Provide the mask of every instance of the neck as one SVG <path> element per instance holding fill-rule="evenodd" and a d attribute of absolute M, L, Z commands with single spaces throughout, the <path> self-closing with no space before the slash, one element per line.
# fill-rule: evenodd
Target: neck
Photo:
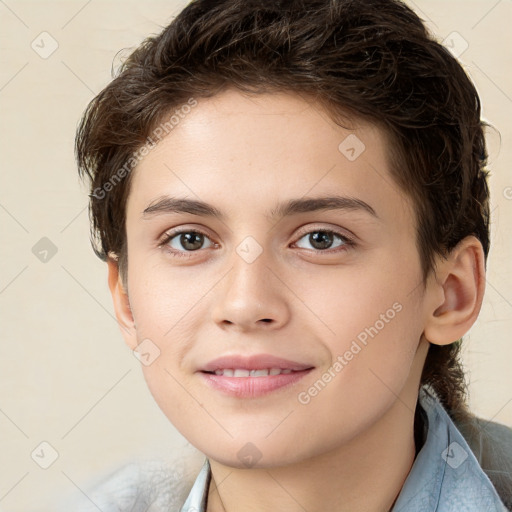
<path fill-rule="evenodd" d="M 292 465 L 266 468 L 238 469 L 223 465 L 210 459 L 212 475 L 209 492 L 207 512 L 248 512 L 282 510 L 293 512 L 318 512 L 328 510 L 343 512 L 381 512 L 391 510 L 415 459 L 414 421 L 417 393 L 417 388 L 399 397 L 383 417 L 370 428 L 345 445 L 322 455 Z"/>

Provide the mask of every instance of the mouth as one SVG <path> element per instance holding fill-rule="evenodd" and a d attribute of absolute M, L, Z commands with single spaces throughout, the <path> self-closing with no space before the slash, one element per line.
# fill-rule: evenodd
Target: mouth
<path fill-rule="evenodd" d="M 217 359 L 209 363 L 198 372 L 209 387 L 226 395 L 239 398 L 256 398 L 292 386 L 312 371 L 314 366 L 267 355 L 257 355 L 249 357 L 235 356 L 229 356 Z"/>

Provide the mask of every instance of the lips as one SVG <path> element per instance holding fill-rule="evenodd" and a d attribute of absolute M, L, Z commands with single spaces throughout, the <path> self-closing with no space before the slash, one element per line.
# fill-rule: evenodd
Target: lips
<path fill-rule="evenodd" d="M 222 357 L 214 360 L 205 365 L 199 372 L 205 383 L 215 390 L 219 391 L 226 395 L 239 398 L 252 398 L 259 397 L 292 385 L 300 380 L 315 368 L 311 365 L 263 354 L 264 355 L 242 356 L 235 355 Z"/>

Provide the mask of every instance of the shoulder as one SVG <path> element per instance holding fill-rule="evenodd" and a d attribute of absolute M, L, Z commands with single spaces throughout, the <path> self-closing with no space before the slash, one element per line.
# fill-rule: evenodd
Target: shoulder
<path fill-rule="evenodd" d="M 151 512 L 179 512 L 193 484 L 198 469 L 197 461 L 181 460 L 166 461 L 155 459 L 140 461 L 133 461 L 103 475 L 97 477 L 82 489 L 80 495 L 70 496 L 62 505 L 61 511 L 72 510 L 79 512 L 96 512 L 100 510 L 104 512 L 145 512 L 151 510 Z"/>
<path fill-rule="evenodd" d="M 484 466 L 477 458 L 470 444 L 474 436 L 468 435 L 470 431 L 476 434 L 473 428 L 479 427 L 474 417 L 467 413 L 451 414 L 444 408 L 434 390 L 424 386 L 420 391 L 420 404 L 427 417 L 425 427 L 425 440 L 402 491 L 405 499 L 409 497 L 413 503 L 427 503 L 432 510 L 447 511 L 457 510 L 506 512 L 507 486 L 498 487 L 491 479 Z M 403 499 L 398 510 L 411 510 Z M 505 466 L 502 460 L 500 468 Z"/>
<path fill-rule="evenodd" d="M 462 420 L 454 422 L 465 439 L 481 467 L 490 479 L 507 508 L 512 511 L 512 429 L 504 425 L 477 417 L 472 414 Z"/>

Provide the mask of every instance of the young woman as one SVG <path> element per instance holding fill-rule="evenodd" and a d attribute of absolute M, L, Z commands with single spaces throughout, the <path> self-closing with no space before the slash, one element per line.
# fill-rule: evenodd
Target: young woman
<path fill-rule="evenodd" d="M 108 262 L 109 285 L 124 340 L 139 356 L 150 391 L 169 420 L 206 458 L 194 483 L 164 473 L 157 483 L 151 470 L 139 479 L 120 472 L 89 496 L 100 510 L 170 510 L 219 512 L 284 511 L 503 511 L 511 507 L 511 432 L 506 427 L 474 418 L 466 408 L 464 378 L 457 356 L 461 339 L 477 319 L 485 288 L 485 263 L 489 248 L 489 212 L 485 146 L 478 94 L 456 59 L 428 34 L 420 19 L 406 6 L 396 0 L 192 1 L 161 34 L 147 39 L 126 61 L 117 77 L 90 103 L 79 128 L 76 147 L 80 172 L 90 178 L 92 218 L 96 252 Z"/>

